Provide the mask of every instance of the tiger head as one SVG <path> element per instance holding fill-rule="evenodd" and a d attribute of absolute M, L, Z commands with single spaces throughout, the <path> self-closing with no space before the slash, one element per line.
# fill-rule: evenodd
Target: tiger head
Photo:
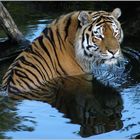
<path fill-rule="evenodd" d="M 81 27 L 77 33 L 75 43 L 75 47 L 76 57 L 79 62 L 87 71 L 91 71 L 92 64 L 95 63 L 99 63 L 97 64 L 104 63 L 110 65 L 117 64 L 118 60 L 123 59 L 123 56 L 121 52 L 120 43 L 122 42 L 123 38 L 123 32 L 120 24 L 118 20 L 117 20 L 121 15 L 121 9 L 117 8 L 113 10 L 113 12 L 98 11 L 96 12 L 82 11 L 79 13 L 78 20 L 79 22 Z"/>

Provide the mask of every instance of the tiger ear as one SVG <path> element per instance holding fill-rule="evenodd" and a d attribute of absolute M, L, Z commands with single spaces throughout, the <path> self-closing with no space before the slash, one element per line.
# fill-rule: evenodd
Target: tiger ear
<path fill-rule="evenodd" d="M 85 11 L 81 11 L 79 14 L 78 19 L 80 22 L 81 26 L 85 25 L 85 24 L 89 23 L 89 14 Z"/>
<path fill-rule="evenodd" d="M 121 9 L 120 8 L 116 8 L 112 11 L 112 15 L 117 19 L 121 16 Z"/>

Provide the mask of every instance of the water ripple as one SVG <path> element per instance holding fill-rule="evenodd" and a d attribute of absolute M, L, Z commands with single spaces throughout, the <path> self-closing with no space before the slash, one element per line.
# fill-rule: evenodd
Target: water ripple
<path fill-rule="evenodd" d="M 126 59 L 122 60 L 121 60 L 116 64 L 111 65 L 105 64 L 101 64 L 100 66 L 95 64 L 93 67 L 94 67 L 93 70 L 93 74 L 95 78 L 104 84 L 107 85 L 111 86 L 116 87 L 120 86 L 125 83 L 128 78 L 128 74 L 131 68 L 130 66 L 128 71 L 127 69 L 127 73 L 126 70 L 126 65 L 128 64 L 128 60 Z"/>
<path fill-rule="evenodd" d="M 130 86 L 132 85 L 140 82 L 140 76 L 138 72 L 140 69 L 140 52 L 131 48 L 126 47 L 124 48 L 123 49 L 124 59 L 118 60 L 117 64 L 108 65 L 108 64 L 103 63 L 99 65 L 94 64 L 93 67 L 93 73 L 94 77 L 102 83 L 106 85 L 112 86 L 112 87 L 116 88 L 120 87 L 124 88 L 126 86 Z"/>

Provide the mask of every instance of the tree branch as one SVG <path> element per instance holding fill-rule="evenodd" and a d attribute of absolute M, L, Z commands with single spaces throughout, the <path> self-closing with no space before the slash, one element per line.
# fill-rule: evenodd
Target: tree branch
<path fill-rule="evenodd" d="M 0 25 L 3 29 L 7 35 L 9 39 L 11 42 L 15 42 L 19 43 L 23 41 L 24 40 L 25 40 L 24 36 L 23 35 L 18 29 L 14 21 L 7 10 L 2 3 L 1 1 L 0 3 Z"/>

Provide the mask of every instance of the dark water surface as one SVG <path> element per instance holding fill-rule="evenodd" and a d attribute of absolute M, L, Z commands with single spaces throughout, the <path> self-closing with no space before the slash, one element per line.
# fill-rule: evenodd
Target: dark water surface
<path fill-rule="evenodd" d="M 140 57 L 139 40 L 135 41 L 135 43 L 128 40 L 128 43 L 122 45 L 124 57 L 126 58 L 125 65 L 117 66 L 112 72 L 108 72 L 108 69 L 103 69 L 94 73 L 95 77 L 91 75 L 82 75 L 74 77 L 69 77 L 57 79 L 55 87 L 57 89 L 50 100 L 50 104 L 45 103 L 45 96 L 43 101 L 29 100 L 24 100 L 14 101 L 6 97 L 0 97 L 0 138 L 14 138 L 18 139 L 25 138 L 67 139 L 78 138 L 76 139 L 87 138 L 104 138 L 108 139 L 117 138 L 134 138 L 140 134 L 140 88 Z M 5 3 L 22 32 L 24 33 L 25 37 L 31 41 L 40 34 L 41 31 L 57 16 L 76 7 L 78 9 L 83 8 L 83 3 L 79 6 L 75 4 L 63 6 L 65 11 L 56 10 L 54 13 L 46 8 L 46 12 L 43 5 L 29 3 L 29 5 L 21 3 Z M 0 81 L 13 59 L 11 58 L 0 62 Z M 13 52 L 24 47 L 22 46 L 18 46 L 6 53 L 8 53 L 12 50 Z M 5 39 L 3 33 L 0 32 L 1 41 Z M 87 3 L 84 8 L 87 6 L 87 8 L 91 9 L 91 3 Z M 58 4 L 53 6 L 59 8 Z M 103 77 L 100 75 L 104 71 Z M 18 13 L 22 15 L 19 17 Z M 60 7 L 63 7 L 62 3 Z M 106 76 L 106 80 L 104 80 Z"/>

